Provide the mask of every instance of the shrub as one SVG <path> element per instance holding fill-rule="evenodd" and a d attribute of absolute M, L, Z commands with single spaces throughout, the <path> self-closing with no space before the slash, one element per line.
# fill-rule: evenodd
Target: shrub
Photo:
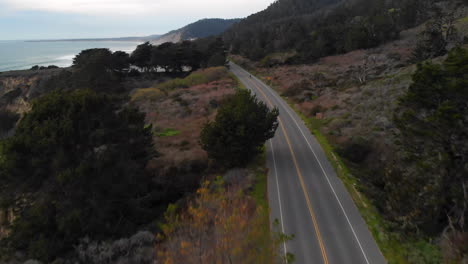
<path fill-rule="evenodd" d="M 317 113 L 322 113 L 326 111 L 327 109 L 324 107 L 320 105 L 317 105 L 313 107 L 310 112 L 311 116 L 314 116 L 312 117 L 316 116 Z"/>
<path fill-rule="evenodd" d="M 372 148 L 369 142 L 364 139 L 360 138 L 356 139 L 354 139 L 344 145 L 342 148 L 338 149 L 338 153 L 343 157 L 348 160 L 355 163 L 362 163 L 372 151 Z"/>
<path fill-rule="evenodd" d="M 0 110 L 0 134 L 4 133 L 12 129 L 16 123 L 20 116 L 18 115 L 20 114 L 15 113 L 5 110 Z"/>
<path fill-rule="evenodd" d="M 212 183 L 205 182 L 197 191 L 195 196 L 189 202 L 187 210 L 180 210 L 174 205 L 169 206 L 165 216 L 165 222 L 162 226 L 161 241 L 156 247 L 157 257 L 157 263 L 282 263 L 279 249 L 282 244 L 293 238 L 278 232 L 276 220 L 270 231 L 267 209 L 257 205 L 253 197 L 245 194 L 239 185 L 228 187 L 223 186 L 223 182 L 219 179 Z"/>
<path fill-rule="evenodd" d="M 468 219 L 466 215 L 466 195 L 468 191 L 468 166 L 467 168 L 468 150 L 467 138 L 468 132 L 468 109 L 466 105 L 468 98 L 467 86 L 468 53 L 467 49 L 455 48 L 449 54 L 446 60 L 440 65 L 429 63 L 419 64 L 417 70 L 413 76 L 413 82 L 404 96 L 401 97 L 394 118 L 396 126 L 399 130 L 398 141 L 402 154 L 387 171 L 385 190 L 386 203 L 385 207 L 387 215 L 402 226 L 411 229 L 424 232 L 431 235 L 438 234 L 451 225 L 461 230 L 468 225 Z"/>
<path fill-rule="evenodd" d="M 17 88 L 15 89 L 14 89 L 5 93 L 0 99 L 1 100 L 5 102 L 7 104 L 11 103 L 22 94 L 22 90 L 21 88 Z"/>
<path fill-rule="evenodd" d="M 29 256 L 45 261 L 50 261 L 72 248 L 79 238 L 90 235 L 94 238 L 118 236 L 132 231 L 135 227 L 151 218 L 153 214 L 149 208 L 151 185 L 151 178 L 145 174 L 145 167 L 153 152 L 151 127 L 145 127 L 143 114 L 134 109 L 126 108 L 122 109 L 109 97 L 97 94 L 89 90 L 79 90 L 72 92 L 52 92 L 34 101 L 31 112 L 27 113 L 18 125 L 15 135 L 0 143 L 0 173 L 1 197 L 7 200 L 7 206 L 18 211 L 7 243 L 13 250 L 25 250 Z M 32 197 L 23 201 L 24 194 L 28 194 Z M 21 206 L 17 207 L 19 201 Z"/>
<path fill-rule="evenodd" d="M 88 238 L 83 238 L 75 249 L 75 252 L 78 256 L 80 263 L 98 264 L 125 263 L 130 263 L 149 264 L 154 263 L 154 252 L 153 245 L 155 238 L 153 234 L 147 231 L 141 231 L 129 238 L 124 238 L 111 242 L 102 242 L 92 241 Z"/>
<path fill-rule="evenodd" d="M 282 93 L 283 96 L 289 97 L 296 96 L 309 89 L 310 89 L 311 85 L 311 83 L 310 82 L 306 80 L 302 80 L 302 81 L 292 84 L 287 90 Z"/>
<path fill-rule="evenodd" d="M 146 88 L 144 89 L 139 89 L 134 92 L 131 96 L 131 100 L 135 102 L 137 102 L 143 100 L 155 101 L 159 99 L 165 95 L 166 94 L 159 89 L 157 88 Z"/>
<path fill-rule="evenodd" d="M 207 151 L 209 157 L 214 160 L 219 164 L 226 167 L 231 167 L 242 166 L 249 162 L 252 158 L 258 154 L 265 141 L 273 137 L 278 125 L 277 118 L 279 114 L 278 109 L 269 110 L 267 106 L 262 102 L 258 101 L 256 97 L 247 90 L 238 90 L 235 95 L 224 103 L 219 109 L 214 122 L 207 123 L 201 132 L 200 141 L 203 149 Z"/>
<path fill-rule="evenodd" d="M 179 88 L 186 88 L 197 85 L 209 83 L 223 78 L 227 78 L 229 76 L 226 67 L 216 67 L 214 68 L 210 68 L 196 71 L 192 73 L 184 79 L 177 78 L 163 83 L 158 85 L 157 88 L 164 91 L 167 91 Z"/>

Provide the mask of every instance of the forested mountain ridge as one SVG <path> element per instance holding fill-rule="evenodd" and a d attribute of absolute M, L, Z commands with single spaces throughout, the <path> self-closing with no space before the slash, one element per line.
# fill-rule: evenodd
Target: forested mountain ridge
<path fill-rule="evenodd" d="M 386 1 L 382 0 L 370 1 L 363 0 L 343 1 L 334 0 L 318 1 L 294 0 L 279 0 L 263 11 L 249 17 L 235 25 L 224 33 L 224 39 L 228 43 L 232 53 L 242 55 L 255 60 L 259 60 L 269 54 L 277 52 L 291 52 L 291 63 L 310 62 L 324 56 L 343 53 L 358 49 L 375 47 L 387 41 L 397 39 L 400 31 L 414 26 L 427 20 L 427 11 L 432 1 L 414 0 L 394 0 Z"/>
<path fill-rule="evenodd" d="M 217 35 L 222 33 L 236 22 L 240 21 L 240 19 L 226 19 L 215 18 L 211 19 L 202 19 L 176 30 L 171 31 L 167 33 L 152 40 L 152 43 L 156 44 L 160 44 L 166 42 L 178 42 L 186 40 L 196 39 L 208 37 Z"/>
<path fill-rule="evenodd" d="M 255 14 L 249 16 L 239 24 L 260 23 L 266 20 L 276 20 L 288 17 L 309 14 L 320 10 L 331 5 L 345 1 L 346 0 L 313 0 L 309 1 L 299 0 L 278 0 L 273 3 L 266 9 L 262 11 Z"/>

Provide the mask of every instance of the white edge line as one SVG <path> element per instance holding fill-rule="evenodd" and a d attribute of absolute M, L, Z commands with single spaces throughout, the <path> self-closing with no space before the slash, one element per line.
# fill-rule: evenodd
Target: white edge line
<path fill-rule="evenodd" d="M 348 223 L 358 244 L 365 259 L 367 264 L 371 264 L 370 263 L 365 252 L 357 235 L 345 210 L 330 180 L 328 175 L 325 171 L 321 163 L 307 138 L 306 137 L 299 125 L 295 119 L 291 114 L 289 111 L 289 106 L 285 107 L 283 102 L 283 106 L 288 114 L 292 119 L 296 125 L 299 129 L 299 130 L 306 141 L 310 149 L 314 155 L 322 171 L 325 176 L 330 187 L 333 192 L 336 199 L 337 200 Z M 270 90 L 268 87 L 255 77 L 267 90 Z M 270 94 L 274 94 L 271 91 L 270 92 Z M 280 103 L 281 103 L 282 99 L 281 98 Z"/>
<path fill-rule="evenodd" d="M 365 259 L 367 264 L 371 264 L 370 263 L 357 235 L 354 229 L 344 208 L 339 198 L 336 193 L 336 192 L 329 179 L 328 175 L 325 171 L 318 157 L 312 147 L 310 143 L 304 134 L 302 130 L 295 119 L 288 110 L 289 106 L 285 107 L 284 103 L 282 101 L 284 100 L 278 100 L 273 92 L 261 81 L 256 77 L 254 75 L 254 79 L 255 79 L 267 89 L 271 95 L 277 99 L 283 107 L 299 129 L 299 130 L 306 141 L 310 149 L 314 155 L 322 171 L 326 178 L 329 185 L 333 192 L 336 199 L 337 200 L 348 223 L 358 244 Z M 238 67 L 244 71 L 246 71 L 240 67 Z"/>
<path fill-rule="evenodd" d="M 274 152 L 274 148 L 272 142 L 272 140 L 269 140 L 270 143 L 272 154 L 274 165 L 275 174 L 276 182 L 278 197 L 279 206 L 281 223 L 282 233 L 285 234 L 284 224 L 283 217 L 282 207 L 281 198 L 279 187 L 278 175 L 277 170 L 276 161 Z M 285 257 L 286 259 L 287 253 L 287 249 L 286 242 L 283 243 Z"/>
<path fill-rule="evenodd" d="M 283 235 L 284 234 L 285 234 L 284 224 L 282 207 L 281 196 L 279 186 L 278 174 L 276 162 L 274 147 L 272 141 L 274 139 L 270 139 L 269 141 L 271 149 L 274 167 L 276 184 L 277 188 L 278 200 L 280 215 L 280 222 Z M 286 242 L 283 242 L 284 252 L 284 261 L 288 253 L 287 248 Z"/>

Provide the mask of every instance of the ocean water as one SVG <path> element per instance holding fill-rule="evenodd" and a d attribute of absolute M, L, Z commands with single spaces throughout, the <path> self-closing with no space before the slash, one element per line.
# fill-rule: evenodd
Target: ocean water
<path fill-rule="evenodd" d="M 0 41 L 0 72 L 14 70 L 30 69 L 31 67 L 36 65 L 43 66 L 55 65 L 61 67 L 66 67 L 71 66 L 73 58 L 82 50 L 93 48 L 108 48 L 113 51 L 121 50 L 130 53 L 140 44 L 140 42 L 118 41 L 68 41 L 46 42 L 7 41 Z"/>

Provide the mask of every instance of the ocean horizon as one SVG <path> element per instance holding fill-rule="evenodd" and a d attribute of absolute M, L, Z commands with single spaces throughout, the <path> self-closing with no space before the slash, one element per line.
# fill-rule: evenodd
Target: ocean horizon
<path fill-rule="evenodd" d="M 26 70 L 36 65 L 41 66 L 45 66 L 54 65 L 60 67 L 68 67 L 72 65 L 73 58 L 83 50 L 94 48 L 108 48 L 112 51 L 122 51 L 130 53 L 142 42 L 128 41 L 53 41 L 33 42 L 25 40 L 0 40 L 0 72 L 16 70 Z"/>

